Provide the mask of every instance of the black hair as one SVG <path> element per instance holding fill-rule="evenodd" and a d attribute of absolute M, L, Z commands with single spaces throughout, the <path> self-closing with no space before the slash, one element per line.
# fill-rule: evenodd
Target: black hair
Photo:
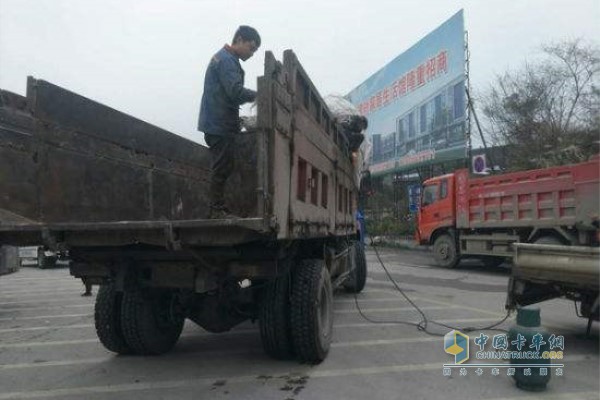
<path fill-rule="evenodd" d="M 255 41 L 257 48 L 261 46 L 261 40 L 260 36 L 257 31 L 257 30 L 252 27 L 244 25 L 241 25 L 237 30 L 234 35 L 233 39 L 232 44 L 236 42 L 237 39 L 241 39 L 246 42 L 251 41 Z"/>

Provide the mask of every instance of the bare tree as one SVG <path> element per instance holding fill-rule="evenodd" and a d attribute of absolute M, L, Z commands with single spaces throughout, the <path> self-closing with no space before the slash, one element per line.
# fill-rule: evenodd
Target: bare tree
<path fill-rule="evenodd" d="M 521 69 L 498 76 L 494 84 L 483 99 L 483 111 L 487 119 L 493 144 L 510 146 L 510 160 L 512 169 L 536 168 L 582 161 L 598 150 L 600 119 L 598 113 L 598 107 L 600 103 L 600 91 L 598 87 L 598 79 L 600 71 L 600 52 L 595 45 L 585 43 L 581 39 L 542 46 L 543 58 L 537 62 L 525 64 Z"/>

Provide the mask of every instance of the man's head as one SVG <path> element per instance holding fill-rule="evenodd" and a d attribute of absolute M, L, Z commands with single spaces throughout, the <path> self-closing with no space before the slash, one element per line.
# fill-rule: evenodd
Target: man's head
<path fill-rule="evenodd" d="M 237 30 L 233 38 L 232 44 L 232 48 L 241 60 L 245 61 L 252 57 L 256 50 L 260 47 L 261 41 L 260 35 L 258 33 L 255 29 L 249 26 L 241 25 Z"/>

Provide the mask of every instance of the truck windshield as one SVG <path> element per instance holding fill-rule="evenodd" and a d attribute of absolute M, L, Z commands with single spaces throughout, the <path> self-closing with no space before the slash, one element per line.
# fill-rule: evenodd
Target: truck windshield
<path fill-rule="evenodd" d="M 437 184 L 433 184 L 424 187 L 422 199 L 422 206 L 426 206 L 431 204 L 435 202 L 437 200 L 438 186 Z"/>

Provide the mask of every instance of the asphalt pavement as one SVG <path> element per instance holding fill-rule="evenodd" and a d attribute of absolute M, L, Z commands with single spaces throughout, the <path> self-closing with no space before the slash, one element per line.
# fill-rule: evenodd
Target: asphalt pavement
<path fill-rule="evenodd" d="M 256 324 L 247 322 L 224 334 L 211 334 L 187 321 L 180 341 L 172 352 L 156 357 L 117 356 L 104 349 L 96 337 L 93 322 L 93 307 L 97 286 L 92 297 L 81 297 L 85 287 L 69 275 L 67 267 L 45 270 L 29 267 L 0 279 L 0 400 L 49 398 L 72 399 L 252 399 L 256 400 L 347 399 L 598 399 L 600 395 L 598 323 L 594 323 L 591 337 L 586 336 L 587 321 L 576 316 L 573 304 L 565 300 L 553 300 L 541 304 L 542 323 L 549 333 L 564 337 L 564 359 L 555 361 L 564 367 L 548 369 L 552 377 L 545 392 L 524 392 L 516 387 L 506 365 L 497 369 L 468 367 L 475 359 L 475 344 L 471 341 L 471 359 L 462 367 L 444 371 L 444 364 L 454 363 L 454 357 L 444 352 L 443 335 L 452 330 L 433 321 L 459 328 L 483 328 L 504 318 L 504 305 L 510 265 L 489 270 L 474 259 L 451 270 L 437 268 L 428 252 L 379 248 L 381 259 L 400 288 L 422 311 L 430 321 L 426 333 L 402 322 L 418 323 L 422 318 L 390 281 L 373 250 L 369 247 L 367 255 L 369 273 L 366 289 L 356 297 L 342 291 L 335 294 L 334 340 L 328 358 L 318 366 L 272 360 L 263 354 Z M 471 340 L 483 333 L 491 338 L 503 331 L 468 331 Z M 506 329 L 515 323 L 513 315 L 497 328 Z M 357 312 L 356 301 L 365 316 Z"/>

